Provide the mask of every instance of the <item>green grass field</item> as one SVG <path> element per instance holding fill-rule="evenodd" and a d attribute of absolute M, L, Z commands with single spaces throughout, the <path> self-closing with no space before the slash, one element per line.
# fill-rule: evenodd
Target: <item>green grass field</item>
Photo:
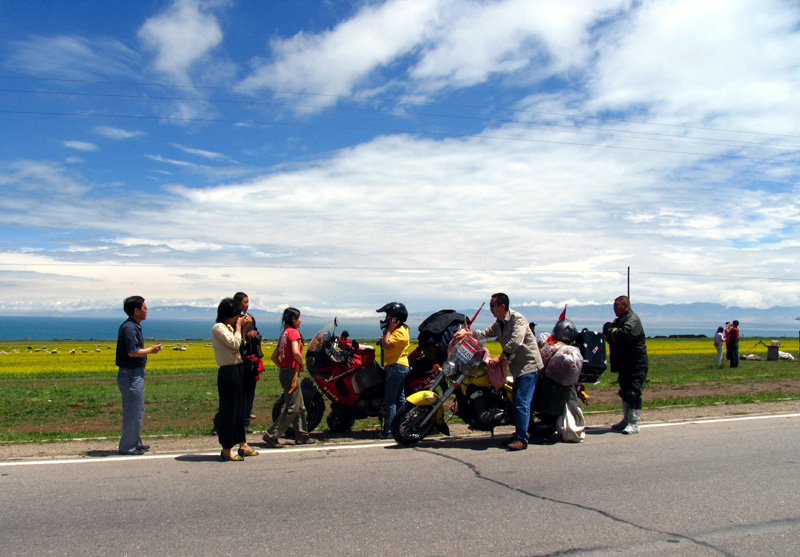
<path fill-rule="evenodd" d="M 0 342 L 0 389 L 4 398 L 0 410 L 0 442 L 21 442 L 118 435 L 121 418 L 120 396 L 116 385 L 115 342 Z M 752 351 L 764 360 L 744 362 L 738 369 L 718 368 L 714 365 L 715 352 L 710 339 L 652 339 L 648 341 L 650 369 L 645 407 L 800 398 L 800 361 L 766 361 L 767 347 L 759 345 Z M 171 340 L 162 352 L 149 358 L 147 369 L 145 434 L 150 435 L 174 434 L 183 435 L 208 433 L 217 405 L 216 368 L 212 348 L 205 341 L 173 344 Z M 281 390 L 277 380 L 277 370 L 269 364 L 256 391 L 254 429 L 264 429 L 272 423 L 271 408 Z M 607 371 L 598 385 L 587 385 L 592 399 L 589 411 L 619 408 L 613 374 Z M 797 339 L 782 339 L 781 350 L 797 354 Z M 742 339 L 741 350 L 746 351 L 759 339 Z M 360 421 L 355 427 L 372 427 L 378 422 Z M 496 343 L 487 343 L 493 354 L 500 352 Z M 265 354 L 273 348 L 265 346 Z"/>

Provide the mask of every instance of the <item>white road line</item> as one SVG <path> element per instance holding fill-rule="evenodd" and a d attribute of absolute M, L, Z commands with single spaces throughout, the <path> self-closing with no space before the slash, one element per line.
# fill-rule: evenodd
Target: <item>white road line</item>
<path fill-rule="evenodd" d="M 147 454 L 139 456 L 130 456 L 111 454 L 107 457 L 81 457 L 65 459 L 27 460 L 0 462 L 0 467 L 60 464 L 112 463 L 133 460 L 137 461 L 167 459 L 175 459 L 179 457 L 219 457 L 219 451 L 203 452 L 178 452 L 159 454 Z M 266 449 L 259 451 L 260 455 L 265 455 L 275 456 L 297 452 L 354 450 L 355 449 L 378 448 L 395 445 L 394 441 L 383 441 L 369 444 L 347 445 L 320 445 L 313 447 L 299 447 L 295 448 L 288 445 L 283 449 Z"/>
<path fill-rule="evenodd" d="M 112 463 L 133 460 L 139 461 L 146 460 L 173 459 L 180 457 L 219 457 L 219 452 L 213 451 L 211 452 L 179 452 L 160 454 L 150 454 L 139 456 L 110 455 L 109 457 L 86 457 L 63 459 L 28 460 L 0 462 L 0 467 L 67 464 Z M 260 451 L 260 455 L 267 456 L 276 456 L 298 452 L 309 452 L 353 450 L 375 448 L 382 448 L 396 444 L 392 441 L 374 443 L 331 445 L 322 444 L 312 447 L 299 447 L 295 448 L 287 445 L 284 449 L 273 450 L 265 449 Z M 689 421 L 648 424 L 641 424 L 639 428 L 652 428 L 710 424 L 739 421 L 750 421 L 772 419 L 795 418 L 800 417 L 800 413 L 748 416 L 701 419 Z M 608 429 L 602 428 L 592 427 L 592 429 Z"/>
<path fill-rule="evenodd" d="M 744 416 L 734 417 L 699 419 L 690 421 L 676 422 L 669 422 L 649 424 L 641 424 L 639 428 L 649 428 L 668 427 L 689 425 L 702 424 L 709 424 L 725 422 L 740 421 L 783 418 L 791 418 L 800 417 L 800 413 L 793 413 L 789 414 L 769 415 Z"/>

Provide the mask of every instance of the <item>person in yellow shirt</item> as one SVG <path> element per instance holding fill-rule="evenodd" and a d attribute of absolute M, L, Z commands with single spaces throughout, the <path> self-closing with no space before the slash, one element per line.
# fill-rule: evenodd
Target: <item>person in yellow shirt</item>
<path fill-rule="evenodd" d="M 379 437 L 388 439 L 392 437 L 391 426 L 397 410 L 405 404 L 405 381 L 409 371 L 408 350 L 410 339 L 408 327 L 405 323 L 408 317 L 408 313 L 404 304 L 397 302 L 391 302 L 376 310 L 379 313 L 386 313 L 386 318 L 380 322 L 383 333 L 381 343 L 386 374 L 384 399 L 385 407 L 384 425 Z"/>

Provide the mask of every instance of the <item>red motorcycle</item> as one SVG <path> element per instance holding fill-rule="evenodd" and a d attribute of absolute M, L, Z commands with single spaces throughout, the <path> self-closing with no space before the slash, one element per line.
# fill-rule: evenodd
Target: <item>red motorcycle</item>
<path fill-rule="evenodd" d="M 308 428 L 310 432 L 318 426 L 324 413 L 324 400 L 320 393 L 331 401 L 331 410 L 326 419 L 329 430 L 333 432 L 344 432 L 351 429 L 356 419 L 379 417 L 382 421 L 384 414 L 384 396 L 385 372 L 382 366 L 376 362 L 376 349 L 371 346 L 362 346 L 354 342 L 351 348 L 339 345 L 336 330 L 339 321 L 335 317 L 317 333 L 309 344 L 306 353 L 306 367 L 313 380 L 306 378 L 300 383 L 308 415 Z M 412 365 L 406 381 L 406 390 L 408 394 L 424 389 L 432 384 L 439 371 L 424 363 L 420 365 Z M 273 419 L 279 416 L 284 402 L 282 395 L 273 407 Z"/>

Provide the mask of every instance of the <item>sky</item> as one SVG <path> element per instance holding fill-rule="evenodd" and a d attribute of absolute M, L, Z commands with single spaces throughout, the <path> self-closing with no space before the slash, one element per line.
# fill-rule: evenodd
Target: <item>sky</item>
<path fill-rule="evenodd" d="M 475 308 L 496 292 L 508 293 L 513 307 L 609 304 L 630 287 L 631 301 L 660 304 L 702 302 L 757 308 L 800 304 L 800 3 L 787 0 L 592 0 L 393 0 L 383 1 L 105 0 L 74 2 L 0 0 L 0 313 L 20 315 L 121 306 L 124 297 L 139 293 L 153 305 L 213 306 L 238 290 L 248 292 L 254 308 L 278 312 L 289 304 L 309 314 L 367 316 L 388 301 L 403 301 L 411 312 Z"/>

